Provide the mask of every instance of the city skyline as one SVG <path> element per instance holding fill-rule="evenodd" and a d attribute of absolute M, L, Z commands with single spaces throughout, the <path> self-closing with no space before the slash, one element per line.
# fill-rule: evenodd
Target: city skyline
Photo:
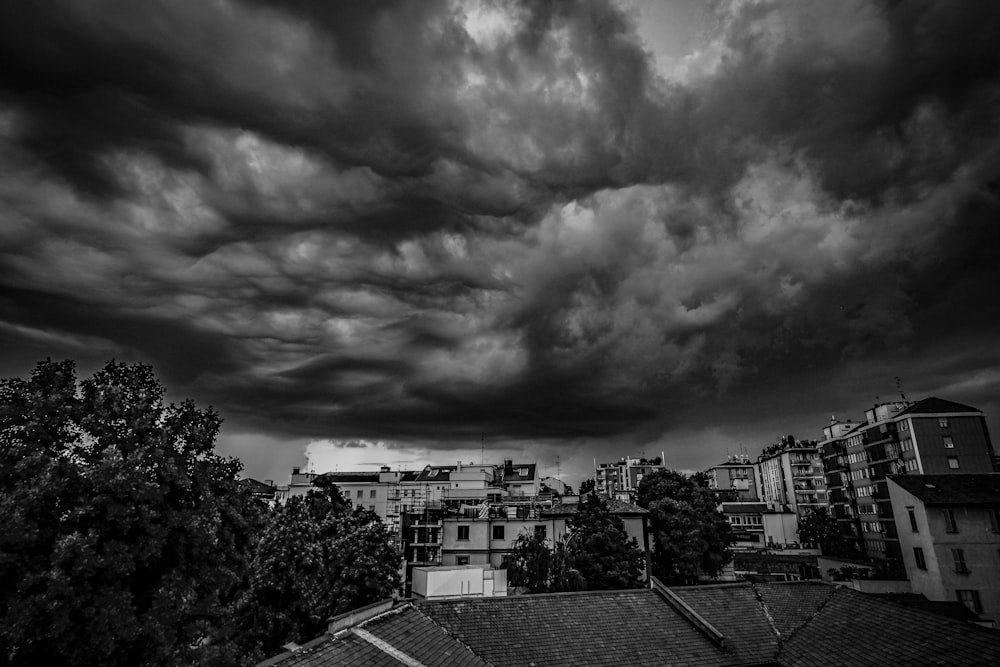
<path fill-rule="evenodd" d="M 859 420 L 875 401 L 936 396 L 983 410 L 993 435 L 1000 431 L 1000 330 L 994 287 L 1000 283 L 1000 106 L 1000 56 L 993 45 L 1000 7 L 972 3 L 600 1 L 559 4 L 482 2 L 278 3 L 258 1 L 3 5 L 0 9 L 0 376 L 26 375 L 41 358 L 73 358 L 85 376 L 112 358 L 151 364 L 172 398 L 214 405 L 226 421 L 217 448 L 244 461 L 248 476 L 281 480 L 292 468 L 473 461 L 532 460 L 577 484 L 593 461 L 663 454 L 670 467 L 700 471 L 745 448 L 752 457 L 783 434 L 816 441 L 831 417 Z"/>

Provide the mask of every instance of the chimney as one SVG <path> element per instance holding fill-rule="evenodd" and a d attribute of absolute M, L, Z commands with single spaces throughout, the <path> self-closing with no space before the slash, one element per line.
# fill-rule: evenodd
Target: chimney
<path fill-rule="evenodd" d="M 264 479 L 264 483 L 269 486 L 273 487 L 274 485 L 274 481 L 269 479 L 265 480 Z"/>
<path fill-rule="evenodd" d="M 380 471 L 381 472 L 390 472 L 390 466 L 381 466 Z"/>
<path fill-rule="evenodd" d="M 299 475 L 300 473 L 300 467 L 293 467 L 292 471 L 292 475 Z"/>

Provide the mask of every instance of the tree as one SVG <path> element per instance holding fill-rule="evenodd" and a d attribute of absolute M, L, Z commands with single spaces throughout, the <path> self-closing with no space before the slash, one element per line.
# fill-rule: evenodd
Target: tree
<path fill-rule="evenodd" d="M 247 573 L 248 560 L 262 508 L 238 485 L 239 461 L 218 457 L 212 449 L 222 421 L 212 409 L 201 410 L 190 401 L 165 406 L 162 388 L 149 366 L 111 363 L 78 386 L 73 362 L 39 362 L 29 379 L 11 378 L 0 381 L 0 660 L 5 665 L 167 665 L 236 661 L 228 646 L 215 640 L 230 620 L 233 604 Z"/>
<path fill-rule="evenodd" d="M 644 568 L 644 554 L 635 539 L 628 537 L 621 519 L 609 511 L 607 501 L 592 494 L 587 497 L 567 524 L 568 535 L 551 546 L 540 533 L 522 533 L 513 543 L 509 575 L 511 583 L 516 586 L 524 586 L 531 593 L 632 588 L 641 587 Z"/>
<path fill-rule="evenodd" d="M 699 485 L 695 479 L 675 471 L 661 470 L 645 476 L 638 486 L 638 504 L 649 511 L 654 540 L 654 548 L 652 558 L 653 574 L 668 584 L 681 584 L 694 582 L 700 572 L 715 577 L 733 557 L 727 546 L 731 541 L 731 532 L 729 524 L 723 515 L 717 511 L 717 498 L 711 490 Z"/>
<path fill-rule="evenodd" d="M 330 617 L 391 596 L 400 584 L 400 557 L 392 542 L 392 536 L 375 513 L 359 507 L 353 510 L 333 483 L 320 476 L 315 482 L 316 489 L 303 496 L 293 497 L 275 511 L 261 538 L 252 566 L 251 589 L 242 606 L 247 639 L 266 656 L 288 641 L 304 642 L 322 633 Z"/>
<path fill-rule="evenodd" d="M 586 581 L 588 589 L 597 590 L 634 588 L 642 587 L 645 564 L 645 555 L 635 538 L 629 538 L 621 518 L 610 511 L 606 500 L 592 493 L 580 504 L 576 513 L 568 523 L 569 536 L 568 545 L 572 566 Z"/>
<path fill-rule="evenodd" d="M 582 590 L 586 590 L 587 586 L 586 582 L 572 564 L 572 558 L 565 541 L 558 541 L 551 548 L 546 538 L 537 532 L 523 532 L 512 542 L 512 552 L 508 567 L 509 584 L 524 587 L 530 593 L 564 592 Z"/>
<path fill-rule="evenodd" d="M 592 477 L 583 481 L 580 486 L 580 495 L 582 496 L 592 492 L 596 486 L 596 482 Z"/>
<path fill-rule="evenodd" d="M 847 557 L 860 555 L 840 531 L 837 520 L 829 514 L 826 508 L 814 508 L 807 511 L 799 520 L 798 531 L 800 542 L 818 545 L 823 555 Z"/>

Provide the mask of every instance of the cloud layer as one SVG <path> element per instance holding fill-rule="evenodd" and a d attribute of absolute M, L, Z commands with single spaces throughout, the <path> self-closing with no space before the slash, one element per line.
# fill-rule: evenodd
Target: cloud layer
<path fill-rule="evenodd" d="M 512 443 L 601 441 L 673 449 L 681 460 L 698 444 L 668 437 L 757 419 L 762 398 L 803 384 L 814 398 L 786 414 L 810 416 L 865 406 L 853 393 L 888 393 L 897 374 L 919 389 L 998 408 L 998 318 L 990 307 L 999 280 L 1000 56 L 994 44 L 1000 6 L 957 2 L 716 2 L 689 54 L 664 59 L 646 49 L 640 6 L 609 3 L 389 2 L 106 2 L 0 7 L 0 331 L 4 369 L 21 373 L 40 355 L 151 361 L 173 390 L 214 404 L 243 429 L 280 437 L 473 448 L 482 434 Z"/>

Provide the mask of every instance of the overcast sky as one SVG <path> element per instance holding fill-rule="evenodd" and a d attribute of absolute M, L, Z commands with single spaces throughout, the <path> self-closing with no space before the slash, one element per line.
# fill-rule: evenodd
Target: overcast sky
<path fill-rule="evenodd" d="M 285 481 L 292 465 L 341 470 L 377 463 L 406 466 L 508 457 L 533 461 L 577 484 L 594 460 L 664 453 L 671 467 L 699 470 L 743 449 L 753 456 L 782 433 L 815 439 L 831 417 L 858 418 L 878 398 L 919 398 L 936 395 L 986 410 L 994 438 L 1000 431 L 1000 2 L 838 1 L 403 2 L 109 0 L 86 2 L 0 2 L 0 375 L 25 375 L 39 358 L 74 358 L 85 376 L 110 358 L 151 363 L 172 396 L 215 406 L 225 419 L 220 450 L 243 459 L 249 475 Z"/>

